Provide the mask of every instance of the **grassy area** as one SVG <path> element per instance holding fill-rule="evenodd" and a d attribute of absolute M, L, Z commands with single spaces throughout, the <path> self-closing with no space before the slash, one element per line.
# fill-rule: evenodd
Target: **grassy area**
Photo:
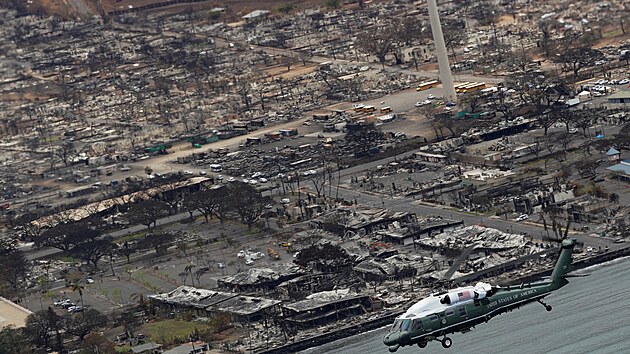
<path fill-rule="evenodd" d="M 618 30 L 615 30 L 603 33 L 602 36 L 604 38 L 610 38 L 614 37 L 621 36 L 623 35 L 623 31 L 620 29 L 616 29 Z"/>
<path fill-rule="evenodd" d="M 198 322 L 188 322 L 176 320 L 166 320 L 158 322 L 145 324 L 143 330 L 146 335 L 153 341 L 160 343 L 173 343 L 176 338 L 187 338 L 196 328 L 200 331 L 210 328 L 212 326 Z"/>
<path fill-rule="evenodd" d="M 129 241 L 130 241 L 141 238 L 145 236 L 147 232 L 146 231 L 143 231 L 139 232 L 123 236 L 120 237 L 114 240 L 114 242 L 119 243 L 123 243 Z"/>
<path fill-rule="evenodd" d="M 129 345 L 124 345 L 122 346 L 116 346 L 115 349 L 116 353 L 123 353 L 127 354 L 130 352 L 131 346 Z"/>

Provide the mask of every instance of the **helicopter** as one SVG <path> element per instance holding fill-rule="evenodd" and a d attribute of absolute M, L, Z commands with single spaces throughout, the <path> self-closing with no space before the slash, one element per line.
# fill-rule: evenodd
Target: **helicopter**
<path fill-rule="evenodd" d="M 405 313 L 396 318 L 388 333 L 384 336 L 383 341 L 391 353 L 396 351 L 401 347 L 415 345 L 424 349 L 430 341 L 439 341 L 445 349 L 451 347 L 452 341 L 447 335 L 459 332 L 464 333 L 471 331 L 476 325 L 487 322 L 493 317 L 533 302 L 537 302 L 544 306 L 547 311 L 551 311 L 553 307 L 541 301 L 552 292 L 568 284 L 567 278 L 572 276 L 567 274 L 572 261 L 572 254 L 576 243 L 575 239 L 563 239 L 560 254 L 550 277 L 540 282 L 507 287 L 493 286 L 487 283 L 480 282 L 473 286 L 462 287 L 429 296 L 412 305 Z"/>

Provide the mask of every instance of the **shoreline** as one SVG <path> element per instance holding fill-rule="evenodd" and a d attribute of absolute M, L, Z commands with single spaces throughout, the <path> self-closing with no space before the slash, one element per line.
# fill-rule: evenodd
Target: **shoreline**
<path fill-rule="evenodd" d="M 256 353 L 273 354 L 277 354 L 294 353 L 323 345 L 330 342 L 360 334 L 386 326 L 392 323 L 393 319 L 406 311 L 406 308 L 403 310 L 394 311 L 375 319 L 369 320 L 356 324 L 343 326 L 332 331 L 300 340 L 295 342 L 278 347 L 256 351 Z M 574 271 L 601 264 L 617 259 L 630 256 L 630 246 L 618 250 L 607 252 L 583 259 L 572 264 L 572 271 Z M 519 282 L 526 283 L 537 281 L 551 274 L 553 268 L 511 279 L 509 283 L 513 284 Z"/>

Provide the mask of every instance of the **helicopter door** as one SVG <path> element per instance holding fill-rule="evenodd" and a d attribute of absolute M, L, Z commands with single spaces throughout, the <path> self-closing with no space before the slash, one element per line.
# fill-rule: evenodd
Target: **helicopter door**
<path fill-rule="evenodd" d="M 441 327 L 445 327 L 447 324 L 447 317 L 446 312 L 440 312 L 442 313 L 438 313 L 439 318 Z"/>

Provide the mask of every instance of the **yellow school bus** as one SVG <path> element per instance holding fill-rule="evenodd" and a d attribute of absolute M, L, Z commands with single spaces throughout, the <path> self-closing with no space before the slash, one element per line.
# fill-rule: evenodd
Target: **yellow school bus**
<path fill-rule="evenodd" d="M 416 90 L 418 91 L 422 91 L 435 87 L 439 85 L 439 81 L 435 80 L 430 81 L 422 82 L 421 82 L 418 86 Z"/>

